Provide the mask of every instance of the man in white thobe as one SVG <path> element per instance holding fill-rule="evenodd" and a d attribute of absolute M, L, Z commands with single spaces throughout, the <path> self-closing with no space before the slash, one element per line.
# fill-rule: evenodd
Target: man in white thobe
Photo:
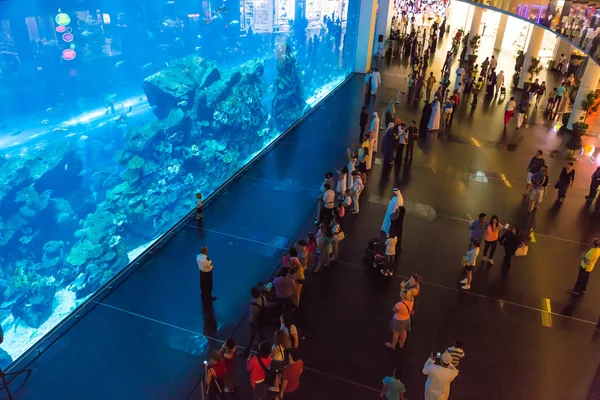
<path fill-rule="evenodd" d="M 439 366 L 435 360 L 433 352 L 426 362 L 423 369 L 423 373 L 428 376 L 425 386 L 425 400 L 448 400 L 450 393 L 450 384 L 455 379 L 458 374 L 458 370 L 452 365 L 452 357 L 448 352 L 444 352 L 441 356 Z"/>

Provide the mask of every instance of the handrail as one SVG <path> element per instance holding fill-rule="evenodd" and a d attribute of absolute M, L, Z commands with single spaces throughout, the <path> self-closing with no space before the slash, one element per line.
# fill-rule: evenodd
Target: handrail
<path fill-rule="evenodd" d="M 459 2 L 464 3 L 478 7 L 483 8 L 502 13 L 511 17 L 516 18 L 551 32 L 556 36 L 566 41 L 580 51 L 588 56 L 588 59 L 592 61 L 598 65 L 600 65 L 600 57 L 596 56 L 596 58 L 592 55 L 589 54 L 577 44 L 567 37 L 562 34 L 555 31 L 544 25 L 504 9 L 500 8 L 487 4 L 479 2 L 467 0 L 455 0 Z M 508 3 L 510 4 L 515 2 L 515 0 L 494 0 L 494 3 L 502 2 L 502 4 Z M 488 2 L 491 0 L 487 0 Z"/>

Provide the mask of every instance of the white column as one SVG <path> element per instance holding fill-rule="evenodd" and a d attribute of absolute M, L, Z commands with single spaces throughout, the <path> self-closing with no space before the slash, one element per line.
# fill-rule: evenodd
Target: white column
<path fill-rule="evenodd" d="M 360 12 L 358 26 L 358 33 L 355 56 L 355 62 L 354 71 L 360 73 L 365 73 L 369 71 L 371 67 L 371 62 L 373 51 L 373 39 L 375 30 L 375 26 L 377 7 L 377 0 L 361 0 L 360 5 Z"/>
<path fill-rule="evenodd" d="M 531 57 L 537 58 L 540 50 L 544 34 L 544 29 L 537 26 L 533 26 L 531 30 L 531 34 L 527 50 L 525 57 L 523 66 L 520 77 L 517 87 L 520 89 L 524 89 L 524 83 L 529 79 L 529 74 L 527 71 L 531 64 Z"/>
<path fill-rule="evenodd" d="M 394 8 L 394 4 L 393 0 L 380 0 L 379 5 L 377 12 L 376 25 L 376 32 L 375 34 L 377 39 L 379 35 L 383 35 L 383 41 L 380 46 L 381 52 L 381 56 L 385 55 L 387 48 L 385 45 L 385 43 L 389 38 L 391 27 L 391 21 L 393 14 Z M 378 49 L 374 49 L 375 52 Z"/>
<path fill-rule="evenodd" d="M 508 20 L 508 15 L 503 13 L 501 13 L 499 24 L 496 36 L 495 38 L 494 47 L 495 50 L 501 50 L 505 31 Z"/>
<path fill-rule="evenodd" d="M 469 38 L 469 42 L 474 36 L 478 35 L 481 27 L 481 22 L 483 13 L 483 9 L 481 7 L 473 6 L 473 14 L 470 31 Z M 471 53 L 471 49 L 469 44 L 466 55 L 467 58 Z"/>
<path fill-rule="evenodd" d="M 573 123 L 579 122 L 584 113 L 581 107 L 581 103 L 587 96 L 591 92 L 597 89 L 600 78 L 600 67 L 594 62 L 589 59 L 586 67 L 575 99 L 570 117 L 567 125 L 567 129 L 572 129 Z"/>

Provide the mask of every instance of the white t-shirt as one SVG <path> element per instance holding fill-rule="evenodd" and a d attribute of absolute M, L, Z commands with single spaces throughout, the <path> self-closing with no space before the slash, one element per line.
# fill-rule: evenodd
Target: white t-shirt
<path fill-rule="evenodd" d="M 505 107 L 505 111 L 514 111 L 516 107 L 516 102 L 513 100 L 512 100 L 508 102 L 507 103 Z"/>
<path fill-rule="evenodd" d="M 335 197 L 335 193 L 333 190 L 329 189 L 323 195 L 322 199 L 324 203 L 324 206 L 329 209 L 333 209 L 334 205 Z"/>
<path fill-rule="evenodd" d="M 353 183 L 353 190 L 358 193 L 362 192 L 362 191 L 364 188 L 364 186 L 361 178 L 357 176 L 357 177 L 354 178 Z"/>
<path fill-rule="evenodd" d="M 213 270 L 212 260 L 208 259 L 207 255 L 202 254 L 198 254 L 196 258 L 197 264 L 200 271 L 205 272 L 209 272 Z"/>
<path fill-rule="evenodd" d="M 388 237 L 385 243 L 386 245 L 386 249 L 385 254 L 389 256 L 394 255 L 395 255 L 397 241 L 397 237 Z"/>

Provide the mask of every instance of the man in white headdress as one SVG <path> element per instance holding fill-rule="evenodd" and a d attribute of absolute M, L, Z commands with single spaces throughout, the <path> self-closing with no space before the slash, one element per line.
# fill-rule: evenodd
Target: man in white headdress
<path fill-rule="evenodd" d="M 388 202 L 387 210 L 382 223 L 381 230 L 388 236 L 391 224 L 391 219 L 392 215 L 397 211 L 399 207 L 403 206 L 403 197 L 399 188 L 393 188 L 393 195 L 392 199 Z"/>

